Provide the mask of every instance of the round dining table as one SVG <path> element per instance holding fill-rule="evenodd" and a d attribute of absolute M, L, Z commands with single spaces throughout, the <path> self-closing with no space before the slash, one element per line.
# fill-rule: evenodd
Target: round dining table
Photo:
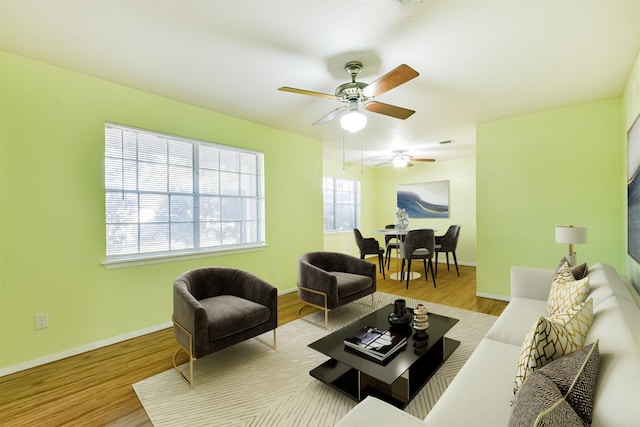
<path fill-rule="evenodd" d="M 402 241 L 402 236 L 405 236 L 412 229 L 405 229 L 403 230 L 395 228 L 391 228 L 387 229 L 377 229 L 372 231 L 372 234 L 377 234 L 387 236 L 392 236 L 398 239 L 398 241 Z M 399 271 L 392 273 L 389 277 L 395 280 L 402 280 L 401 275 Z M 421 277 L 421 273 L 414 272 L 410 272 L 410 281 Z M 396 249 L 396 270 L 399 270 L 399 262 L 400 258 L 399 253 L 399 249 Z"/>

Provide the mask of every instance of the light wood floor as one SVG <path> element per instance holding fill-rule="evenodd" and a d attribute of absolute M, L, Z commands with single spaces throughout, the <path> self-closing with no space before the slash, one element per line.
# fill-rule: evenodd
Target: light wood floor
<path fill-rule="evenodd" d="M 171 329 L 157 332 L 0 378 L 0 426 L 52 425 L 73 425 L 152 426 L 132 387 L 133 383 L 172 368 L 171 357 L 176 348 Z M 423 276 L 410 282 L 409 290 L 405 290 L 405 283 L 378 277 L 378 290 L 384 292 L 499 316 L 505 306 L 506 302 L 476 297 L 476 279 L 475 268 L 460 266 L 460 277 L 456 277 L 455 266 L 449 271 L 441 263 L 437 278 L 437 288 L 433 287 L 431 276 L 426 283 Z M 296 312 L 301 304 L 295 292 L 280 296 L 278 311 L 280 325 L 297 319 Z M 422 267 L 419 263 L 412 270 L 422 273 Z M 391 273 L 395 267 L 395 261 L 391 261 Z"/>

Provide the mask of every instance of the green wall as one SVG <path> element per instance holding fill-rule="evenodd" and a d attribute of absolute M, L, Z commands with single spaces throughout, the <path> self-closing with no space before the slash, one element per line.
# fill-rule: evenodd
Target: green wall
<path fill-rule="evenodd" d="M 554 226 L 559 225 L 579 225 L 588 227 L 588 243 L 576 246 L 579 261 L 586 261 L 591 264 L 600 261 L 611 264 L 619 271 L 624 271 L 624 235 L 626 231 L 623 211 L 626 198 L 624 159 L 625 155 L 625 140 L 622 128 L 623 107 L 621 97 L 481 124 L 477 125 L 477 254 L 478 258 L 477 279 L 477 294 L 508 297 L 510 269 L 513 264 L 553 268 L 567 249 L 566 245 L 555 244 Z"/>
<path fill-rule="evenodd" d="M 322 145 L 319 141 L 284 132 L 10 54 L 0 51 L 0 338 L 0 369 L 13 366 L 151 328 L 170 321 L 172 309 L 171 288 L 174 278 L 186 270 L 205 265 L 227 266 L 245 269 L 265 279 L 281 290 L 295 288 L 297 276 L 297 258 L 301 252 L 323 249 L 322 210 Z M 107 270 L 100 264 L 105 258 L 104 125 L 107 121 L 229 145 L 261 150 L 265 155 L 266 225 L 267 247 L 263 250 L 144 266 Z M 49 329 L 34 331 L 34 313 L 49 313 Z"/>

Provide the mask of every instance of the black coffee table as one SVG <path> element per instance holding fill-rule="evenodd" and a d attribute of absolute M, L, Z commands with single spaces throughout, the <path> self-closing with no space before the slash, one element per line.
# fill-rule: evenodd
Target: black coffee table
<path fill-rule="evenodd" d="M 370 394 L 400 408 L 404 408 L 415 396 L 442 364 L 459 347 L 460 342 L 444 336 L 459 320 L 428 312 L 429 328 L 425 331 L 427 336 L 419 336 L 409 325 L 400 330 L 407 334 L 407 346 L 384 362 L 380 362 L 360 354 L 351 349 L 345 347 L 343 340 L 366 326 L 372 326 L 389 330 L 388 315 L 393 312 L 394 306 L 390 304 L 308 345 L 309 347 L 330 357 L 327 361 L 310 371 L 311 376 L 345 394 L 356 401 L 360 401 Z"/>

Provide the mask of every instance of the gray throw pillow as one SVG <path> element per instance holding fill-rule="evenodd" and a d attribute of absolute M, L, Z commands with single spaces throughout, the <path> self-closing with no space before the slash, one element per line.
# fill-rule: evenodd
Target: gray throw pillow
<path fill-rule="evenodd" d="M 599 369 L 600 361 L 598 341 L 592 344 L 558 359 L 539 369 L 526 378 L 514 400 L 509 426 L 553 426 L 590 425 L 592 421 L 595 390 Z"/>
<path fill-rule="evenodd" d="M 565 261 L 569 264 L 569 269 L 572 274 L 576 280 L 580 280 L 588 275 L 588 268 L 587 263 L 583 263 L 579 265 L 575 266 L 570 266 L 570 262 L 564 256 L 560 261 L 558 265 L 555 270 L 555 274 L 557 274 Z"/>
<path fill-rule="evenodd" d="M 580 426 L 584 423 L 569 404 L 563 399 L 563 395 L 553 381 L 537 372 L 533 372 L 525 381 L 514 399 L 512 413 L 509 422 L 509 427 L 556 426 Z"/>
<path fill-rule="evenodd" d="M 540 369 L 539 373 L 551 379 L 558 387 L 565 399 L 582 419 L 590 425 L 593 417 L 593 403 L 600 364 L 599 345 L 599 341 L 597 340 L 592 344 L 587 346 L 555 361 Z"/>

